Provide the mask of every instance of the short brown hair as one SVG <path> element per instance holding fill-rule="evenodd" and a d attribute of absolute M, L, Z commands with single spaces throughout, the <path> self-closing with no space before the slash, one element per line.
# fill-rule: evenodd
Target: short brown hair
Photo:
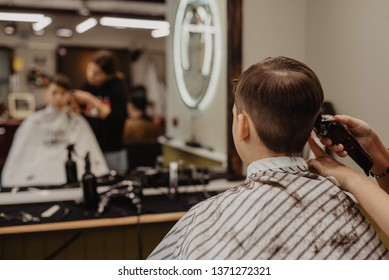
<path fill-rule="evenodd" d="M 238 80 L 234 91 L 235 99 L 235 105 L 238 112 L 246 111 L 253 123 L 257 133 L 268 149 L 275 152 L 288 154 L 302 151 L 307 140 L 310 134 L 321 107 L 323 100 L 323 91 L 319 80 L 315 74 L 308 66 L 303 63 L 293 59 L 285 57 L 276 57 L 272 58 L 268 58 L 258 63 L 253 65 L 242 74 Z"/>
<path fill-rule="evenodd" d="M 62 74 L 58 73 L 60 74 L 57 74 L 52 77 L 51 76 L 50 82 L 51 84 L 55 84 L 59 86 L 68 91 L 72 89 L 70 80 L 66 75 Z"/>

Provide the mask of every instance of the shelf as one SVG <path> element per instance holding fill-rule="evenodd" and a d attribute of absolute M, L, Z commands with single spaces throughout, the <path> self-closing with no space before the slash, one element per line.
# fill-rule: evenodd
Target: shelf
<path fill-rule="evenodd" d="M 227 158 L 226 154 L 221 153 L 213 151 L 210 149 L 205 148 L 201 147 L 193 147 L 189 146 L 184 142 L 179 140 L 173 139 L 166 139 L 168 138 L 162 136 L 158 138 L 158 142 L 162 144 L 163 145 L 183 151 L 194 155 L 215 161 L 222 163 L 223 165 L 227 163 Z"/>

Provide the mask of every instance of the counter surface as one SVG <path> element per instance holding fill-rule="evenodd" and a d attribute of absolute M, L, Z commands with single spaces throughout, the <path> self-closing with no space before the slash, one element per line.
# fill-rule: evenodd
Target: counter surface
<path fill-rule="evenodd" d="M 45 190 L 25 191 L 18 193 L 0 193 L 0 235 L 52 231 L 57 231 L 81 229 L 130 225 L 152 223 L 174 222 L 179 220 L 185 213 L 191 207 L 197 203 L 221 192 L 230 187 L 237 185 L 237 182 L 229 182 L 225 180 L 216 180 L 205 186 L 188 186 L 179 188 L 179 194 L 175 199 L 168 195 L 167 188 L 149 189 L 144 189 L 142 199 L 142 213 L 138 217 L 136 207 L 132 204 L 128 198 L 122 197 L 112 198 L 105 210 L 102 214 L 97 215 L 95 210 L 91 210 L 85 209 L 82 203 L 80 203 L 81 193 L 79 189 L 57 190 Z M 40 215 L 54 205 L 59 205 L 59 210 L 49 217 L 43 217 Z M 39 220 L 22 221 L 25 213 L 29 214 L 39 219 Z M 61 194 L 67 201 L 58 201 Z M 54 201 L 46 201 L 52 197 Z"/>

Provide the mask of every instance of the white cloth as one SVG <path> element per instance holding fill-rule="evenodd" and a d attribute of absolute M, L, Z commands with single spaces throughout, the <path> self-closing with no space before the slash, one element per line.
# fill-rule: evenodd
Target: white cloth
<path fill-rule="evenodd" d="M 248 179 L 241 185 L 197 204 L 182 217 L 150 255 L 148 259 L 376 259 L 389 258 L 387 250 L 381 242 L 374 230 L 349 197 L 328 179 L 309 172 L 304 158 L 278 157 L 260 160 L 248 165 Z"/>
<path fill-rule="evenodd" d="M 70 115 L 64 111 L 56 111 L 51 107 L 48 107 L 35 113 L 23 121 L 15 134 L 12 145 L 2 172 L 2 187 L 60 185 L 66 183 L 65 161 L 67 160 L 67 150 L 66 148 L 68 144 L 75 144 L 75 154 L 73 154 L 73 159 L 77 165 L 77 169 L 79 180 L 83 174 L 85 166 L 84 158 L 87 152 L 90 152 L 91 167 L 91 171 L 97 176 L 107 175 L 109 171 L 103 155 L 95 137 L 88 123 L 82 116 L 76 115 Z"/>

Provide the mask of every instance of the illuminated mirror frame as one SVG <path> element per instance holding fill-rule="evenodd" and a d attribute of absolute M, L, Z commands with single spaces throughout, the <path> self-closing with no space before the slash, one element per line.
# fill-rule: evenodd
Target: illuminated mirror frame
<path fill-rule="evenodd" d="M 178 7 L 175 21 L 173 39 L 173 64 L 176 81 L 180 95 L 183 101 L 189 108 L 197 110 L 202 110 L 207 107 L 215 94 L 219 80 L 222 54 L 222 35 L 220 19 L 217 5 L 215 1 L 203 0 L 181 0 Z M 188 5 L 194 2 L 204 3 L 209 5 L 212 18 L 212 24 L 207 32 L 213 33 L 213 43 L 211 48 L 206 48 L 204 56 L 205 58 L 213 55 L 213 62 L 209 70 L 211 71 L 208 86 L 200 99 L 196 100 L 192 97 L 185 81 L 184 76 L 185 71 L 183 66 L 184 62 L 181 55 L 183 36 L 183 30 L 185 25 L 184 21 L 186 16 L 186 10 Z M 204 29 L 208 28 L 206 25 Z"/>

